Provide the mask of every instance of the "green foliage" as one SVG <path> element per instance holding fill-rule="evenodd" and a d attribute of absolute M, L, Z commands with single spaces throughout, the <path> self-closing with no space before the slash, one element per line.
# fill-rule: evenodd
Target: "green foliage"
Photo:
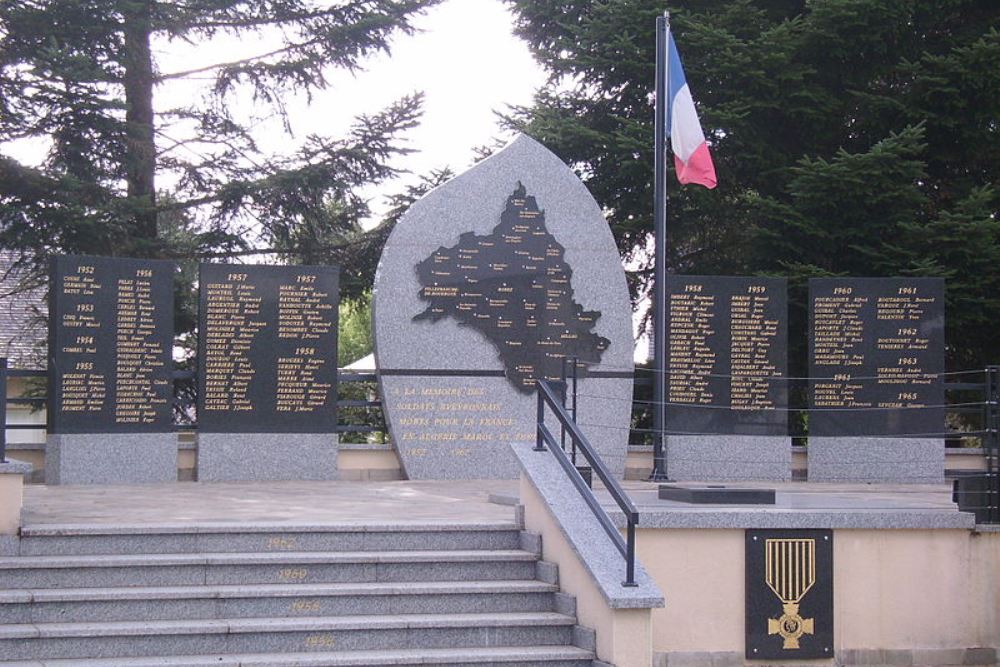
<path fill-rule="evenodd" d="M 371 309 L 371 293 L 367 292 L 361 299 L 341 302 L 339 312 L 338 345 L 338 363 L 340 367 L 345 367 L 361 359 L 373 351 L 373 339 Z"/>
<path fill-rule="evenodd" d="M 418 121 L 422 99 L 419 94 L 404 97 L 380 112 L 359 117 L 344 137 L 308 136 L 284 155 L 269 155 L 256 144 L 251 125 L 266 116 L 278 115 L 289 130 L 284 102 L 288 95 L 325 89 L 330 67 L 358 71 L 365 56 L 388 49 L 393 34 L 412 32 L 411 18 L 439 0 L 361 0 L 347 3 L 318 0 L 207 0 L 193 3 L 176 0 L 42 0 L 0 4 L 0 246 L 20 252 L 23 265 L 41 274 L 51 253 L 80 253 L 175 258 L 227 258 L 274 253 L 300 261 L 324 262 L 345 241 L 359 242 L 358 221 L 370 213 L 360 190 L 393 175 L 392 158 L 407 152 L 400 137 Z M 262 45 L 258 54 L 233 62 L 207 62 L 187 72 L 168 72 L 155 60 L 156 46 L 166 39 L 195 49 L 215 37 Z M 169 108 L 155 94 L 169 81 L 195 78 L 212 80 L 209 93 Z M 3 153 L 4 143 L 15 140 L 48 147 L 44 164 L 34 169 Z M 183 239 L 163 231 L 166 219 L 184 220 Z M 372 241 L 366 255 L 353 253 L 359 263 L 374 262 L 380 245 Z M 358 295 L 368 286 L 347 280 L 350 294 Z M 170 181 L 169 193 L 155 186 Z"/>
<path fill-rule="evenodd" d="M 792 327 L 804 328 L 804 279 L 820 275 L 890 276 L 901 275 L 947 277 L 948 364 L 958 370 L 999 362 L 990 331 L 1000 317 L 1000 232 L 997 221 L 1000 199 L 996 174 L 1000 158 L 1000 5 L 988 0 L 678 0 L 667 5 L 655 0 L 624 0 L 567 3 L 554 0 L 506 0 L 516 15 L 516 30 L 550 74 L 551 86 L 539 92 L 532 107 L 512 109 L 507 124 L 529 132 L 574 166 L 604 208 L 623 255 L 639 259 L 642 266 L 629 277 L 636 294 L 648 289 L 651 273 L 647 248 L 652 226 L 654 19 L 667 10 L 719 174 L 718 190 L 679 186 L 668 174 L 670 217 L 667 264 L 678 273 L 785 274 L 793 279 Z M 792 372 L 801 370 L 801 353 Z"/>

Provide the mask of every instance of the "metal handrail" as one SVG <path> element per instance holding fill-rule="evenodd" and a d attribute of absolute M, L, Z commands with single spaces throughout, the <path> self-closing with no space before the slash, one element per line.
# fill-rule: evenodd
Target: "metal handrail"
<path fill-rule="evenodd" d="M 635 528 L 639 520 L 638 510 L 625 491 L 611 473 L 555 394 L 549 381 L 538 380 L 537 431 L 535 451 L 545 451 L 544 442 L 549 448 L 603 528 L 626 561 L 626 579 L 622 585 L 628 587 L 637 586 L 635 579 Z M 606 512 L 575 466 L 566 455 L 558 441 L 544 424 L 546 403 L 550 408 L 563 428 L 570 436 L 577 451 L 583 454 L 625 516 L 627 524 L 627 539 L 623 539 Z"/>
<path fill-rule="evenodd" d="M 987 464 L 987 521 L 994 524 L 1000 524 L 1000 366 L 996 365 L 987 366 L 984 380 L 986 399 L 986 405 L 984 411 L 984 426 L 989 432 L 989 437 L 983 441 Z"/>

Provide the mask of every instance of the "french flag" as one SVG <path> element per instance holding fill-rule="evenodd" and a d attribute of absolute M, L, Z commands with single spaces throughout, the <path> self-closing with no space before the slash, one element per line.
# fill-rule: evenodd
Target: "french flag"
<path fill-rule="evenodd" d="M 668 49 L 668 98 L 666 122 L 678 180 L 683 184 L 695 183 L 710 189 L 715 188 L 717 184 L 716 172 L 684 73 L 680 58 L 673 37 L 668 29 L 667 33 Z"/>

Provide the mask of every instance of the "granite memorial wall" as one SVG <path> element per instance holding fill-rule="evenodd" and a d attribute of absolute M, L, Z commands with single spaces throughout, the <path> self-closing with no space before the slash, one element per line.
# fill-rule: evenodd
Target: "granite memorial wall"
<path fill-rule="evenodd" d="M 335 479 L 337 471 L 337 337 L 339 294 L 337 267 L 201 264 L 199 274 L 198 422 L 199 426 L 198 480 Z"/>
<path fill-rule="evenodd" d="M 52 484 L 131 483 L 176 480 L 177 447 L 172 418 L 173 281 L 176 265 L 166 261 L 80 256 L 60 256 L 53 259 L 50 272 L 48 370 L 50 397 L 47 406 L 46 482 Z"/>
<path fill-rule="evenodd" d="M 791 453 L 787 427 L 788 390 L 787 375 L 787 288 L 785 279 L 739 277 L 670 275 L 667 279 L 667 327 L 666 460 L 670 479 L 717 480 L 782 480 L 790 478 Z"/>
<path fill-rule="evenodd" d="M 385 415 L 406 474 L 412 478 L 514 477 L 518 474 L 507 443 L 535 440 L 535 384 L 539 378 L 558 379 L 576 362 L 581 428 L 618 475 L 623 472 L 632 396 L 630 308 L 617 251 L 599 210 L 575 175 L 542 146 L 523 136 L 503 151 L 417 202 L 389 238 L 375 282 L 375 340 Z M 338 270 L 331 267 L 202 264 L 199 275 L 198 476 L 203 480 L 336 478 Z M 173 263 L 162 261 L 66 256 L 54 259 L 51 271 L 47 480 L 51 483 L 132 483 L 175 480 L 177 451 L 172 417 Z M 812 480 L 931 482 L 943 479 L 944 281 L 932 278 L 823 278 L 809 281 L 809 475 Z M 788 427 L 787 304 L 785 279 L 673 275 L 668 278 L 666 462 L 671 479 L 789 479 L 791 466 Z"/>
<path fill-rule="evenodd" d="M 932 278 L 817 278 L 809 280 L 809 344 L 810 408 L 809 479 L 899 482 L 942 482 L 944 471 L 944 279 Z"/>
<path fill-rule="evenodd" d="M 376 357 L 386 418 L 406 475 L 412 479 L 471 478 L 515 478 L 520 471 L 508 443 L 534 441 L 536 428 L 534 385 L 539 378 L 559 379 L 565 361 L 575 359 L 580 376 L 578 395 L 582 429 L 612 470 L 623 475 L 632 397 L 633 347 L 630 304 L 623 268 L 612 236 L 597 204 L 575 174 L 553 154 L 532 139 L 521 135 L 510 145 L 416 202 L 398 223 L 386 243 L 377 272 L 373 305 Z"/>

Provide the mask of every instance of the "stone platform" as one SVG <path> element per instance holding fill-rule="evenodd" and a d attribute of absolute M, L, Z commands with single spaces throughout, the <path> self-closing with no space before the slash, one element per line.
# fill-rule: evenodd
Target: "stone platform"
<path fill-rule="evenodd" d="M 490 523 L 513 520 L 513 509 L 488 502 L 490 494 L 516 491 L 517 481 L 473 481 L 323 482 L 288 481 L 195 483 L 183 482 L 136 486 L 27 486 L 24 495 L 23 525 L 29 527 L 41 524 L 115 524 L 266 523 L 363 524 L 384 522 L 401 523 L 453 522 Z"/>
<path fill-rule="evenodd" d="M 775 505 L 695 505 L 658 499 L 658 484 L 631 480 L 623 484 L 641 513 L 636 547 L 637 563 L 673 603 L 647 611 L 609 606 L 587 577 L 591 567 L 610 570 L 616 592 L 625 565 L 616 556 L 594 562 L 568 545 L 565 528 L 532 496 L 529 481 L 209 482 L 124 486 L 27 486 L 21 538 L 0 539 L 0 570 L 4 570 L 7 621 L 0 621 L 0 661 L 36 659 L 58 650 L 71 630 L 74 648 L 48 657 L 121 656 L 137 635 L 150 646 L 142 656 L 112 664 L 145 667 L 154 664 L 259 664 L 420 664 L 432 654 L 409 644 L 428 636 L 423 628 L 406 635 L 392 649 L 372 645 L 371 628 L 386 636 L 415 619 L 435 631 L 461 626 L 463 636 L 439 657 L 463 664 L 545 664 L 590 667 L 594 656 L 612 664 L 746 667 L 744 648 L 745 528 L 832 528 L 839 610 L 836 658 L 843 665 L 995 664 L 999 645 L 997 560 L 1000 534 L 956 508 L 947 485 L 874 485 L 831 483 L 738 483 L 742 487 L 774 488 Z M 473 628 L 514 625 L 498 646 L 477 646 Z M 572 487 L 555 505 L 583 520 L 590 515 Z M 639 646 L 652 650 L 652 658 L 619 660 L 612 649 Z M 183 645 L 191 638 L 174 638 L 179 621 L 209 647 Z M 82 598 L 77 623 L 67 623 L 61 605 Z M 634 620 L 636 628 L 600 620 L 611 609 Z M 619 527 L 625 521 L 601 489 L 597 495 Z M 343 662 L 342 649 L 369 662 Z M 42 591 L 28 603 L 21 589 Z M 550 453 L 527 452 L 551 464 Z M 60 623 L 56 628 L 36 619 L 51 617 Z M 458 616 L 480 608 L 474 619 Z M 891 651 L 899 661 L 882 660 Z"/>
<path fill-rule="evenodd" d="M 748 529 L 777 528 L 872 529 L 971 529 L 975 527 L 974 514 L 960 511 L 952 499 L 951 484 L 869 484 L 794 482 L 771 483 L 765 482 L 739 482 L 732 485 L 744 489 L 774 489 L 776 502 L 772 505 L 702 505 L 659 499 L 657 484 L 629 481 L 624 485 L 640 512 L 643 528 L 725 528 Z M 672 483 L 676 486 L 704 487 L 705 483 Z M 624 518 L 612 516 L 624 527 Z"/>
<path fill-rule="evenodd" d="M 518 492 L 517 480 L 334 482 L 267 482 L 171 483 L 136 486 L 26 486 L 22 524 L 29 527 L 41 524 L 211 524 L 244 522 L 314 524 L 438 522 L 445 523 L 491 523 L 513 521 Z M 973 514 L 960 512 L 951 499 L 951 485 L 879 485 L 793 482 L 775 483 L 739 482 L 741 488 L 775 488 L 775 505 L 695 505 L 658 499 L 659 484 L 629 480 L 623 484 L 641 512 L 643 528 L 973 528 Z M 600 489 L 597 495 L 610 511 L 614 502 Z"/>

